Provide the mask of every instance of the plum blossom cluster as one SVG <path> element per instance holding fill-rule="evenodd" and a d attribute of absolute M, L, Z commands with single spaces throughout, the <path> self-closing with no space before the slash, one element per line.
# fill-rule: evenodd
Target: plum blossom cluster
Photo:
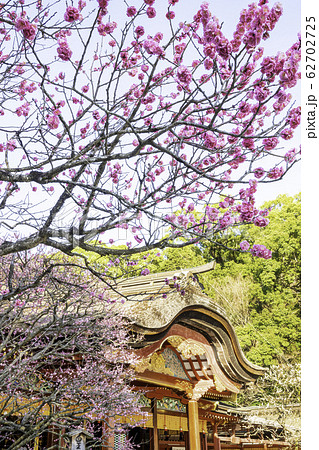
<path fill-rule="evenodd" d="M 47 118 L 47 122 L 49 129 L 53 130 L 58 128 L 59 126 L 60 121 L 58 117 L 59 116 L 55 114 L 51 116 L 48 116 Z"/>
<path fill-rule="evenodd" d="M 71 23 L 75 21 L 80 21 L 82 20 L 82 16 L 78 8 L 77 8 L 73 6 L 68 6 L 65 12 L 64 17 L 65 21 Z"/>
<path fill-rule="evenodd" d="M 258 244 L 254 244 L 251 249 L 249 244 L 247 240 L 240 242 L 240 247 L 243 252 L 248 252 L 248 251 L 253 255 L 251 256 L 259 257 L 265 259 L 271 259 L 272 255 L 272 252 L 263 245 Z"/>
<path fill-rule="evenodd" d="M 205 53 L 208 57 L 213 58 L 216 52 L 222 59 L 227 60 L 229 59 L 231 52 L 238 52 L 242 45 L 245 45 L 249 52 L 253 52 L 260 43 L 262 39 L 268 39 L 269 33 L 275 26 L 282 14 L 282 6 L 277 2 L 271 10 L 265 1 L 261 0 L 258 5 L 255 3 L 250 4 L 248 8 L 243 10 L 240 16 L 239 22 L 233 35 L 233 38 L 230 42 L 223 34 L 218 19 L 212 16 L 207 1 L 202 4 L 201 9 L 195 19 L 201 22 L 203 29 L 203 40 L 205 47 Z"/>
<path fill-rule="evenodd" d="M 114 32 L 114 31 L 117 27 L 117 23 L 113 21 L 105 24 L 101 23 L 98 26 L 98 31 L 100 35 L 105 36 Z"/>
<path fill-rule="evenodd" d="M 270 169 L 267 174 L 267 177 L 271 179 L 280 179 L 284 175 L 284 171 L 283 167 L 275 167 L 271 169 Z"/>
<path fill-rule="evenodd" d="M 26 79 L 20 82 L 20 83 L 16 90 L 16 92 L 19 96 L 19 99 L 22 101 L 28 93 L 32 93 L 37 90 L 37 86 L 36 83 L 32 82 L 29 85 Z"/>
<path fill-rule="evenodd" d="M 144 41 L 143 46 L 146 52 L 150 55 L 155 55 L 160 57 L 164 57 L 165 53 L 163 49 L 159 44 L 158 39 L 150 39 Z"/>
<path fill-rule="evenodd" d="M 18 145 L 16 141 L 17 140 L 10 139 L 5 143 L 1 143 L 0 146 L 0 152 L 4 152 L 6 150 L 10 152 L 12 152 L 16 149 Z"/>
<path fill-rule="evenodd" d="M 251 224 L 264 228 L 268 223 L 267 211 L 259 210 L 255 203 L 255 192 L 265 183 L 281 179 L 299 157 L 299 151 L 288 146 L 300 123 L 301 111 L 299 105 L 292 105 L 292 89 L 299 80 L 300 40 L 274 54 L 265 54 L 261 43 L 270 37 L 283 12 L 279 3 L 262 0 L 251 3 L 241 11 L 233 34 L 227 35 L 206 1 L 185 20 L 177 20 L 176 0 L 165 0 L 159 9 L 155 0 L 119 1 L 124 12 L 122 24 L 114 17 L 108 0 L 68 2 L 58 10 L 18 3 L 14 8 L 4 5 L 1 10 L 6 19 L 0 26 L 1 54 L 8 68 L 6 79 L 1 82 L 0 115 L 13 126 L 1 138 L 0 182 L 4 200 L 0 200 L 5 233 L 10 246 L 0 246 L 3 252 L 11 252 L 17 239 L 11 231 L 27 223 L 27 230 L 39 230 L 23 238 L 19 248 L 35 247 L 41 242 L 68 253 L 75 247 L 117 257 L 109 238 L 115 233 L 120 236 L 124 257 L 153 248 L 177 246 L 207 238 L 215 238 L 233 226 Z M 30 200 L 22 218 L 17 214 L 22 186 Z M 45 216 L 37 211 L 36 194 L 40 190 L 44 193 Z M 162 18 L 170 33 L 159 28 Z M 267 255 L 261 248 L 259 255 Z"/>
<path fill-rule="evenodd" d="M 181 65 L 177 70 L 177 78 L 179 83 L 184 87 L 189 87 L 189 85 L 192 79 L 192 75 L 189 69 L 185 66 Z"/>
<path fill-rule="evenodd" d="M 63 39 L 59 41 L 59 45 L 57 49 L 57 52 L 60 59 L 64 61 L 68 61 L 71 59 L 72 53 L 71 49 L 70 49 L 66 40 L 64 39 Z"/>
<path fill-rule="evenodd" d="M 37 25 L 35 24 L 30 23 L 24 16 L 21 16 L 16 19 L 15 23 L 15 27 L 17 31 L 21 31 L 25 39 L 32 41 L 36 38 L 35 37 L 37 30 Z"/>
<path fill-rule="evenodd" d="M 17 108 L 16 111 L 17 116 L 20 117 L 22 116 L 27 117 L 29 115 L 30 107 L 29 103 L 25 102 L 27 103 L 25 103 Z"/>
<path fill-rule="evenodd" d="M 112 309 L 114 303 L 108 290 L 91 277 L 85 275 L 79 261 L 63 259 L 60 254 L 47 259 L 41 254 L 24 254 L 23 265 L 13 261 L 11 257 L 0 258 L 0 294 L 3 304 L 1 314 L 3 331 L 7 339 L 1 339 L 2 350 L 0 354 L 1 370 L 0 393 L 12 406 L 10 413 L 19 414 L 22 406 L 13 399 L 24 397 L 23 408 L 28 407 L 28 420 L 21 424 L 12 422 L 7 416 L 5 409 L 1 406 L 3 419 L 0 425 L 0 434 L 10 439 L 14 434 L 15 444 L 33 445 L 34 439 L 44 432 L 49 424 L 54 424 L 58 432 L 68 422 L 72 428 L 83 427 L 84 419 L 89 429 L 97 419 L 102 420 L 106 413 L 115 408 L 122 416 L 140 414 L 139 394 L 132 391 L 130 384 L 134 374 L 131 366 L 137 363 L 137 359 L 130 350 L 130 344 L 134 342 L 129 335 L 126 321 Z M 59 403 L 64 405 L 63 410 L 56 414 L 53 405 Z M 49 412 L 44 417 L 40 409 L 47 408 Z M 39 408 L 31 408 L 35 401 Z M 78 272 L 73 270 L 78 263 Z M 33 389 L 36 381 L 37 389 Z M 38 319 L 45 316 L 45 320 Z"/>
<path fill-rule="evenodd" d="M 213 17 L 209 9 L 209 5 L 207 2 L 203 2 L 200 10 L 196 16 L 195 15 L 195 20 L 203 25 L 203 35 L 204 51 L 206 56 L 212 59 L 214 58 L 216 52 L 221 58 L 226 60 L 229 58 L 231 51 L 231 46 L 229 42 L 223 34 L 217 18 Z"/>

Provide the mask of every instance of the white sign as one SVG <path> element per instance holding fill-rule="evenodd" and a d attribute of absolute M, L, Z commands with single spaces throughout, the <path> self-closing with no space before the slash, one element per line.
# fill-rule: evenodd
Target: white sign
<path fill-rule="evenodd" d="M 185 447 L 171 447 L 171 450 L 186 450 Z"/>
<path fill-rule="evenodd" d="M 85 450 L 86 448 L 86 436 L 82 433 L 80 433 L 72 437 L 72 450 Z"/>

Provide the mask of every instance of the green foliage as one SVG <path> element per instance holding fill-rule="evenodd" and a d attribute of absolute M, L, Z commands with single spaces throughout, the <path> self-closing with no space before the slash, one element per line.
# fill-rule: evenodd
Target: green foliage
<path fill-rule="evenodd" d="M 234 322 L 238 336 L 245 354 L 252 362 L 267 366 L 279 362 L 300 359 L 300 284 L 301 248 L 300 239 L 301 227 L 300 223 L 301 209 L 300 195 L 293 197 L 282 195 L 275 200 L 267 203 L 262 207 L 270 209 L 269 217 L 270 221 L 269 225 L 264 228 L 251 227 L 245 230 L 240 230 L 231 237 L 233 245 L 245 240 L 252 244 L 261 243 L 272 250 L 272 259 L 268 260 L 254 258 L 248 253 L 237 253 L 229 251 L 212 274 L 211 286 L 218 290 L 231 279 L 238 282 L 239 275 L 248 289 L 249 301 L 249 319 L 242 325 L 240 319 Z M 238 309 L 238 300 L 233 296 L 228 299 L 235 310 Z M 225 308 L 230 316 L 233 308 Z M 208 287 L 208 294 L 212 294 L 212 287 Z M 210 252 L 209 245 L 206 254 Z"/>
<path fill-rule="evenodd" d="M 153 272 L 160 272 L 183 269 L 190 268 L 198 266 L 205 264 L 202 253 L 200 247 L 194 246 L 187 246 L 181 249 L 172 248 L 168 248 L 163 251 L 160 258 L 157 258 L 152 261 L 152 265 L 150 270 Z"/>
<path fill-rule="evenodd" d="M 239 228 L 232 233 L 228 231 L 223 235 L 223 241 L 226 247 L 238 248 L 241 241 L 246 240 L 251 244 L 263 244 L 272 251 L 272 259 L 268 260 L 253 257 L 250 253 L 221 249 L 209 243 L 177 249 L 165 249 L 160 258 L 154 258 L 149 267 L 152 272 L 156 272 L 194 267 L 216 259 L 217 263 L 216 269 L 199 277 L 205 291 L 212 299 L 223 307 L 236 329 L 243 350 L 248 359 L 257 364 L 265 366 L 300 359 L 300 267 L 301 263 L 300 224 L 301 207 L 300 195 L 293 197 L 282 195 L 275 200 L 266 203 L 262 208 L 270 208 L 269 225 L 264 228 L 251 227 Z"/>

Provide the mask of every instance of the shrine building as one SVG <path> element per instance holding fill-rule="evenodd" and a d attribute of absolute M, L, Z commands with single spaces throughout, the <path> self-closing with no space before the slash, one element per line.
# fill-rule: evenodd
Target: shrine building
<path fill-rule="evenodd" d="M 248 385 L 264 374 L 265 369 L 253 364 L 246 359 L 241 349 L 234 329 L 227 318 L 223 309 L 216 304 L 203 292 L 196 275 L 211 270 L 214 266 L 214 262 L 196 268 L 166 272 L 128 279 L 118 285 L 117 291 L 126 299 L 123 306 L 125 316 L 133 322 L 132 329 L 145 337 L 136 345 L 135 352 L 141 357 L 135 369 L 136 376 L 133 389 L 144 392 L 142 398 L 146 421 L 143 426 L 133 427 L 140 418 L 120 418 L 121 422 L 131 424 L 129 436 L 140 450 L 176 450 L 269 449 L 278 450 L 284 448 L 290 448 L 289 444 L 280 438 L 280 425 L 267 428 L 256 426 L 245 418 L 236 403 L 237 394 Z M 112 436 L 102 449 L 112 448 L 117 449 L 122 438 L 119 434 Z"/>
<path fill-rule="evenodd" d="M 248 449 L 271 450 L 291 449 L 290 443 L 285 442 L 283 431 L 279 423 L 254 421 L 236 404 L 237 394 L 265 373 L 265 369 L 249 362 L 243 354 L 234 329 L 227 318 L 223 309 L 211 300 L 202 290 L 196 275 L 213 269 L 214 262 L 196 268 L 173 271 L 126 279 L 116 286 L 116 295 L 120 301 L 116 302 L 123 316 L 129 319 L 132 332 L 143 336 L 143 340 L 137 340 L 133 350 L 140 358 L 134 368 L 136 374 L 132 389 L 142 393 L 141 398 L 143 415 L 134 417 L 118 417 L 115 410 L 113 419 L 108 417 L 108 430 L 104 429 L 106 422 L 96 422 L 97 430 L 93 437 L 101 437 L 101 444 L 93 447 L 97 450 L 118 450 L 128 436 L 139 450 L 219 450 L 230 449 L 237 450 Z M 49 429 L 34 440 L 34 450 L 71 448 L 66 444 L 67 436 L 72 448 L 90 449 L 90 434 L 84 429 L 65 433 L 60 430 L 58 435 Z M 122 433 L 110 433 L 112 420 L 124 424 Z"/>

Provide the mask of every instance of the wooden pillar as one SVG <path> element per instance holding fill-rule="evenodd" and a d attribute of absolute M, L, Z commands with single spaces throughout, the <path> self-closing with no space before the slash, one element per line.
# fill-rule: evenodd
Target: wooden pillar
<path fill-rule="evenodd" d="M 63 449 L 66 448 L 66 444 L 65 440 L 63 436 L 64 436 L 66 431 L 65 428 L 62 428 L 60 432 L 60 438 L 59 445 L 59 449 Z"/>
<path fill-rule="evenodd" d="M 217 424 L 215 421 L 214 426 L 214 435 L 213 439 L 214 445 L 214 450 L 221 450 L 221 446 L 220 439 L 218 436 Z"/>
<path fill-rule="evenodd" d="M 267 448 L 267 443 L 264 443 L 264 450 L 267 450 L 268 446 Z"/>
<path fill-rule="evenodd" d="M 203 433 L 202 436 L 202 450 L 208 450 L 207 434 L 205 433 Z"/>
<path fill-rule="evenodd" d="M 109 417 L 107 420 L 102 422 L 102 450 L 107 450 L 114 449 L 114 428 L 115 424 L 114 417 Z"/>
<path fill-rule="evenodd" d="M 47 444 L 48 448 L 57 449 L 58 449 L 59 441 L 59 430 L 56 426 L 52 425 L 49 425 L 47 435 Z"/>
<path fill-rule="evenodd" d="M 107 426 L 105 421 L 103 419 L 102 424 L 102 435 L 101 450 L 107 450 L 107 435 L 106 437 L 107 430 Z"/>
<path fill-rule="evenodd" d="M 34 443 L 34 450 L 39 450 L 39 437 L 36 437 Z"/>
<path fill-rule="evenodd" d="M 198 408 L 198 404 L 196 400 L 190 400 L 188 403 L 188 417 L 189 439 L 189 446 L 191 450 L 201 450 L 200 445 L 200 436 L 199 423 Z"/>
<path fill-rule="evenodd" d="M 153 417 L 153 445 L 152 449 L 155 450 L 159 450 L 159 441 L 157 423 L 157 400 L 158 399 L 155 398 L 151 399 L 151 410 Z"/>
<path fill-rule="evenodd" d="M 189 444 L 189 431 L 185 432 L 187 431 L 184 432 L 185 446 L 186 450 L 189 450 L 190 449 Z"/>

